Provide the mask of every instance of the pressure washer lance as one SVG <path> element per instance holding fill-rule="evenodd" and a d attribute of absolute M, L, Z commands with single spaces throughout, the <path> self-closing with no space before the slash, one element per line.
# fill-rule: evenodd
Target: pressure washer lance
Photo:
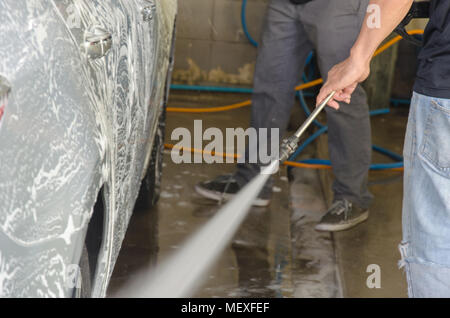
<path fill-rule="evenodd" d="M 284 161 L 288 160 L 290 156 L 294 153 L 298 146 L 301 137 L 306 130 L 313 122 L 321 111 L 324 109 L 328 102 L 332 99 L 336 92 L 334 90 L 316 108 L 310 115 L 302 125 L 296 132 L 295 134 L 288 138 L 283 141 L 280 148 L 279 163 L 283 163 Z M 230 175 L 224 190 L 220 199 L 217 204 L 220 205 L 225 201 L 225 194 L 234 176 Z"/>
<path fill-rule="evenodd" d="M 144 268 L 125 283 L 116 293 L 113 297 L 192 297 L 199 286 L 209 277 L 206 273 L 227 246 L 248 214 L 254 200 L 258 195 L 270 176 L 278 170 L 279 161 L 275 159 L 267 166 L 237 193 L 235 197 L 228 202 L 204 225 L 194 234 L 172 255 L 153 269 Z M 283 153 L 280 160 L 285 161 L 296 148 L 300 137 L 334 95 L 334 91 L 318 106 L 296 133 L 283 144 Z"/>
<path fill-rule="evenodd" d="M 294 135 L 284 140 L 283 141 L 280 148 L 280 154 L 279 158 L 280 164 L 287 160 L 295 151 L 298 147 L 299 142 L 300 138 L 307 129 L 313 122 L 319 114 L 325 107 L 328 103 L 334 96 L 336 92 L 333 91 L 322 101 L 308 117 L 301 127 L 296 131 Z"/>

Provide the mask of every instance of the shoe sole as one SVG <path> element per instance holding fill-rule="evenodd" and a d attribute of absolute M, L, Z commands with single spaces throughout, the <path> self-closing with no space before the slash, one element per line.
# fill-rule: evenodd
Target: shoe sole
<path fill-rule="evenodd" d="M 236 196 L 232 194 L 223 193 L 215 191 L 207 190 L 197 185 L 195 187 L 196 192 L 202 196 L 209 199 L 219 202 L 223 200 L 226 201 L 232 200 L 231 199 Z M 258 198 L 253 201 L 252 205 L 258 207 L 267 207 L 270 203 L 270 201 L 271 200 L 267 199 Z"/>
<path fill-rule="evenodd" d="M 352 223 L 340 224 L 318 224 L 315 226 L 315 230 L 320 231 L 334 232 L 346 230 L 352 228 L 361 223 L 367 220 L 369 216 L 369 211 L 368 211 L 355 218 Z"/>

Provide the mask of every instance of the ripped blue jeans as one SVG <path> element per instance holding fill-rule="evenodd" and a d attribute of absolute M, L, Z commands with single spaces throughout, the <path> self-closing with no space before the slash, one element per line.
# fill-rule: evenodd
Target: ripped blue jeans
<path fill-rule="evenodd" d="M 409 297 L 450 297 L 450 99 L 444 99 L 434 98 L 414 93 L 411 105 L 407 130 L 405 140 L 404 155 L 405 163 L 403 209 L 403 240 L 399 247 L 402 257 L 399 266 L 405 268 L 407 279 Z"/>

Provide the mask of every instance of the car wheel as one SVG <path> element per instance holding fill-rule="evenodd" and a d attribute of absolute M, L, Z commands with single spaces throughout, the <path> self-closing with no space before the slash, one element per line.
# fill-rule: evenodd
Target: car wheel
<path fill-rule="evenodd" d="M 155 205 L 159 199 L 161 191 L 161 186 L 163 162 L 164 143 L 166 118 L 166 108 L 168 101 L 171 80 L 174 61 L 175 37 L 176 25 L 176 21 L 175 20 L 172 38 L 172 43 L 169 58 L 169 65 L 164 94 L 163 109 L 159 119 L 158 126 L 152 150 L 151 157 L 147 171 L 147 173 L 142 182 L 137 201 L 135 206 L 140 210 L 141 209 L 149 208 Z"/>
<path fill-rule="evenodd" d="M 165 117 L 166 113 L 164 108 L 162 113 L 160 116 L 158 125 L 152 150 L 151 157 L 147 171 L 147 173 L 143 179 L 136 205 L 140 208 L 146 208 L 154 206 L 160 198 L 161 186 L 163 162 L 164 141 L 165 133 Z"/>

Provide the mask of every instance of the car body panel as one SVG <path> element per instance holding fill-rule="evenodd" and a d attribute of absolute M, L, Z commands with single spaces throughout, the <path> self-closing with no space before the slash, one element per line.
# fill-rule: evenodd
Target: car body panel
<path fill-rule="evenodd" d="M 153 1 L 143 0 L 60 0 L 49 1 L 27 0 L 5 0 L 0 3 L 0 33 L 4 35 L 0 39 L 0 74 L 11 83 L 11 90 L 0 128 L 0 296 L 71 297 L 73 280 L 81 253 L 88 224 L 101 186 L 104 190 L 105 220 L 104 235 L 93 286 L 93 297 L 103 297 L 129 221 L 138 192 L 162 107 L 176 8 L 176 0 Z M 102 58 L 90 58 L 83 49 L 87 32 L 98 27 L 111 33 L 112 47 Z M 147 5 L 155 5 L 155 17 L 150 21 L 144 21 L 142 11 Z"/>

